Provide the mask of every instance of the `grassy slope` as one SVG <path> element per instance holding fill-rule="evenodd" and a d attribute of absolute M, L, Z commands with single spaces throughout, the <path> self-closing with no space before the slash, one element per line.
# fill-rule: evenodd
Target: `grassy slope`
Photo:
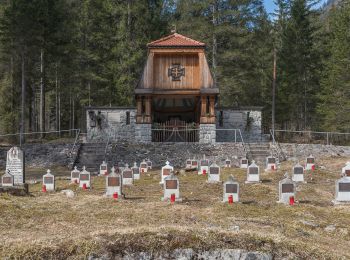
<path fill-rule="evenodd" d="M 7 256 L 29 258 L 47 257 L 62 258 L 70 257 L 75 258 L 84 257 L 93 252 L 123 253 L 121 251 L 157 251 L 181 247 L 199 249 L 222 248 L 240 248 L 250 250 L 259 250 L 269 252 L 278 258 L 285 256 L 304 258 L 350 258 L 350 206 L 334 206 L 330 203 L 334 196 L 334 181 L 339 177 L 340 169 L 347 159 L 325 159 L 319 163 L 327 166 L 327 170 L 316 170 L 311 181 L 310 175 L 306 177 L 308 184 L 299 184 L 297 196 L 298 204 L 292 207 L 277 204 L 278 196 L 278 183 L 286 169 L 290 169 L 291 163 L 286 161 L 278 172 L 262 174 L 262 184 L 244 184 L 246 176 L 245 171 L 240 169 L 223 169 L 223 180 L 233 173 L 241 184 L 241 203 L 232 205 L 221 203 L 222 195 L 222 184 L 207 184 L 205 177 L 190 173 L 180 176 L 180 189 L 183 202 L 172 205 L 161 201 L 162 190 L 159 184 L 159 171 L 154 171 L 145 176 L 132 187 L 125 187 L 126 200 L 116 202 L 104 197 L 104 177 L 93 177 L 93 189 L 89 191 L 77 190 L 77 196 L 72 200 L 59 193 L 41 194 L 41 184 L 30 185 L 31 197 L 13 197 L 5 195 L 0 195 L 0 217 L 2 224 L 0 228 L 0 258 Z M 76 190 L 75 186 L 69 185 L 67 180 L 57 180 L 58 191 L 67 188 Z M 335 232 L 327 232 L 323 229 L 329 225 L 336 225 Z M 233 226 L 240 226 L 239 232 L 234 230 Z M 316 225 L 305 224 L 305 220 Z"/>

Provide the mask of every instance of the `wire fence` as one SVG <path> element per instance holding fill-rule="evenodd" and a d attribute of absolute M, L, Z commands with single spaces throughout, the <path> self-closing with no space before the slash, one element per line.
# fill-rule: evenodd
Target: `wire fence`
<path fill-rule="evenodd" d="M 303 131 L 279 130 L 271 130 L 271 134 L 273 142 L 288 143 L 293 143 L 316 144 L 337 145 L 346 146 L 350 146 L 350 133 L 332 132 Z"/>

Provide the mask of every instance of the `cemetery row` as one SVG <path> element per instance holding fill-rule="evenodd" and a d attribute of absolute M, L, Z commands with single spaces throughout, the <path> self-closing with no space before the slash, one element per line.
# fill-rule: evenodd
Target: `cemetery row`
<path fill-rule="evenodd" d="M 108 165 L 104 161 L 100 166 L 99 175 L 105 176 L 106 196 L 116 199 L 123 197 L 123 186 L 128 185 L 133 185 L 134 181 L 140 179 L 142 173 L 147 173 L 148 170 L 152 169 L 152 162 L 149 160 L 144 160 L 139 167 L 135 161 L 133 167 L 129 168 L 129 164 L 112 167 L 110 172 L 108 172 Z M 305 170 L 315 170 L 315 158 L 310 155 L 306 160 L 305 168 L 298 163 L 293 167 L 291 179 L 286 172 L 284 179 L 279 182 L 279 203 L 289 204 L 291 205 L 295 204 L 296 183 L 301 182 L 306 183 L 304 180 L 304 174 Z M 6 172 L 1 178 L 2 187 L 13 188 L 23 185 L 25 181 L 23 153 L 20 148 L 14 147 L 8 151 L 7 157 Z M 164 192 L 163 201 L 181 201 L 179 180 L 174 173 L 174 167 L 167 162 L 161 169 L 160 184 L 163 185 Z M 208 183 L 216 183 L 221 181 L 220 175 L 221 169 L 215 162 L 212 163 L 204 157 L 199 162 L 194 159 L 187 159 L 185 169 L 190 170 L 197 171 L 199 175 L 208 175 Z M 350 202 L 350 162 L 348 162 L 342 170 L 342 177 L 336 181 L 334 204 Z M 223 201 L 228 203 L 239 202 L 239 184 L 232 175 L 223 185 Z M 91 188 L 91 174 L 84 167 L 81 172 L 75 167 L 71 174 L 71 183 L 75 183 L 81 188 L 85 190 Z M 246 158 L 241 159 L 240 168 L 247 168 L 247 174 L 246 183 L 260 183 L 260 167 L 253 161 L 250 165 Z M 55 176 L 48 170 L 41 180 L 43 184 L 42 188 L 42 192 L 55 191 Z M 273 171 L 277 170 L 278 163 L 276 157 L 270 156 L 266 158 L 266 167 L 265 171 Z M 225 162 L 225 167 L 231 167 L 231 162 L 228 158 Z"/>

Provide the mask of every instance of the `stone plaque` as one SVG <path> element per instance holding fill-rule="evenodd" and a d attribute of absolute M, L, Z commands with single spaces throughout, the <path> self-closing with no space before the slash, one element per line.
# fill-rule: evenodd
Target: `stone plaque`
<path fill-rule="evenodd" d="M 201 166 L 208 166 L 209 164 L 210 163 L 206 160 L 203 160 L 200 162 Z"/>
<path fill-rule="evenodd" d="M 294 193 L 294 185 L 292 184 L 282 184 L 282 193 Z"/>
<path fill-rule="evenodd" d="M 313 158 L 307 158 L 307 163 L 310 164 L 314 164 L 315 159 Z"/>
<path fill-rule="evenodd" d="M 339 183 L 339 192 L 350 192 L 350 183 Z"/>
<path fill-rule="evenodd" d="M 22 150 L 20 148 L 16 147 L 12 147 L 7 153 L 6 170 L 6 172 L 9 172 L 14 178 L 14 184 L 23 184 L 25 181 L 24 159 L 24 154 Z"/>
<path fill-rule="evenodd" d="M 132 168 L 133 175 L 134 174 L 139 174 L 139 168 Z"/>
<path fill-rule="evenodd" d="M 146 163 L 141 163 L 140 167 L 143 168 L 147 168 L 148 167 Z"/>
<path fill-rule="evenodd" d="M 163 175 L 170 175 L 171 171 L 171 169 L 163 169 Z"/>
<path fill-rule="evenodd" d="M 345 171 L 345 176 L 350 177 L 350 170 L 348 169 L 346 170 Z"/>
<path fill-rule="evenodd" d="M 248 164 L 248 161 L 245 159 L 241 161 L 241 164 Z"/>
<path fill-rule="evenodd" d="M 152 162 L 150 161 L 148 161 L 147 164 L 148 167 L 151 167 L 152 166 Z"/>
<path fill-rule="evenodd" d="M 12 177 L 3 177 L 2 179 L 2 183 L 5 184 L 12 184 Z"/>
<path fill-rule="evenodd" d="M 294 170 L 294 174 L 303 174 L 304 172 L 304 171 L 302 167 L 295 167 Z"/>
<path fill-rule="evenodd" d="M 120 185 L 120 178 L 118 177 L 108 177 L 108 186 L 113 187 L 121 186 Z"/>
<path fill-rule="evenodd" d="M 166 180 L 166 189 L 177 189 L 177 180 Z"/>
<path fill-rule="evenodd" d="M 126 170 L 128 171 L 124 171 L 123 174 L 123 178 L 133 178 L 132 171 L 130 170 Z"/>
<path fill-rule="evenodd" d="M 104 165 L 100 167 L 100 170 L 104 171 L 107 170 L 107 166 Z"/>
<path fill-rule="evenodd" d="M 274 159 L 276 158 L 268 158 L 268 163 L 270 164 L 274 164 L 276 160 Z"/>
<path fill-rule="evenodd" d="M 219 167 L 210 167 L 210 172 L 209 170 L 210 174 L 219 174 Z"/>
<path fill-rule="evenodd" d="M 80 174 L 80 180 L 84 181 L 88 181 L 90 177 L 89 174 Z"/>
<path fill-rule="evenodd" d="M 73 171 L 72 174 L 72 178 L 79 178 L 80 172 L 76 171 L 78 172 Z"/>
<path fill-rule="evenodd" d="M 187 166 L 188 165 L 191 165 L 191 161 L 186 161 Z"/>
<path fill-rule="evenodd" d="M 250 167 L 249 170 L 249 174 L 258 174 L 258 168 L 256 167 Z"/>
<path fill-rule="evenodd" d="M 232 164 L 231 163 L 231 161 L 227 160 L 226 161 L 226 165 Z"/>
<path fill-rule="evenodd" d="M 238 188 L 237 185 L 238 184 L 226 184 L 226 193 L 237 193 Z"/>
<path fill-rule="evenodd" d="M 192 166 L 197 166 L 198 162 L 197 164 L 197 161 L 192 161 Z"/>
<path fill-rule="evenodd" d="M 53 184 L 54 182 L 54 178 L 52 177 L 44 177 L 44 184 Z"/>

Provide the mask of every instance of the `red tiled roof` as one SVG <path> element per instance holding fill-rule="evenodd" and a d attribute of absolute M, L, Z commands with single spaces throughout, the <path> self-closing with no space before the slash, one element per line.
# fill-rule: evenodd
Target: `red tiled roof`
<path fill-rule="evenodd" d="M 204 43 L 194 40 L 177 33 L 174 33 L 170 35 L 162 38 L 158 40 L 151 42 L 146 45 L 149 47 L 204 47 L 205 45 Z"/>

